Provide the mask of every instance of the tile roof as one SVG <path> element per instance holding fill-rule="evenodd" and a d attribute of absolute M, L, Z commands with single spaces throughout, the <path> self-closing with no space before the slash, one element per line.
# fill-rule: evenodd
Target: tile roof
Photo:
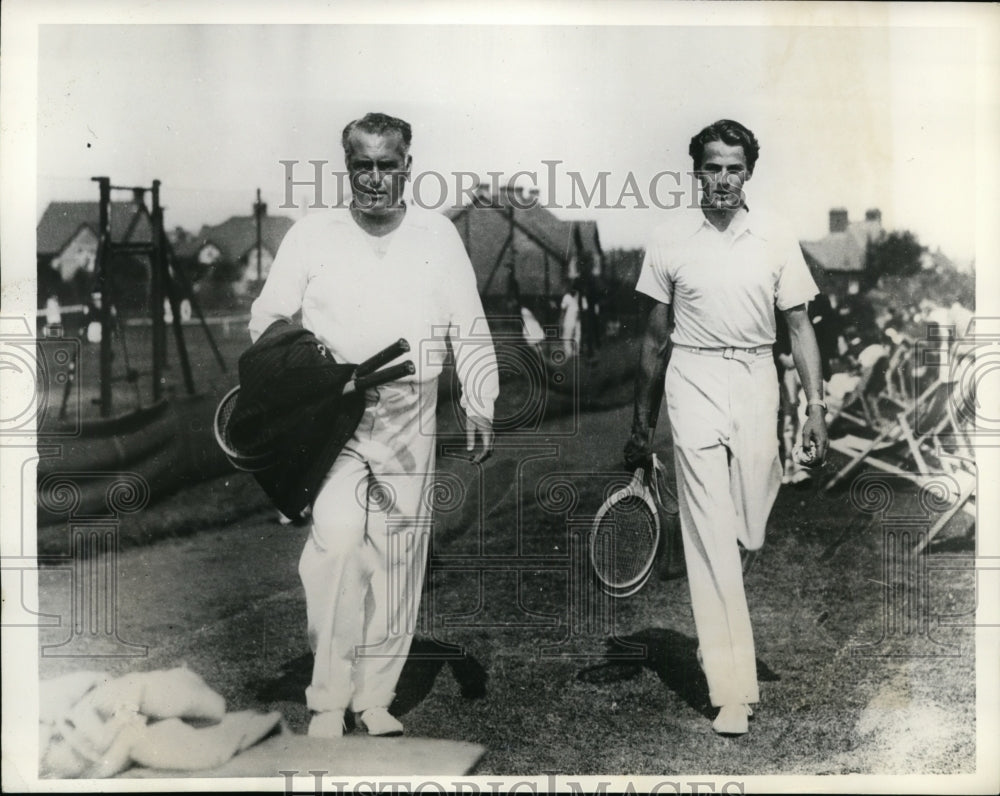
<path fill-rule="evenodd" d="M 97 236 L 99 221 L 99 202 L 84 201 L 80 202 L 53 202 L 49 204 L 36 228 L 36 249 L 38 255 L 55 255 L 61 252 L 83 226 L 88 226 Z M 111 202 L 110 209 L 111 233 L 114 241 L 121 242 L 127 240 L 132 242 L 147 243 L 152 240 L 152 224 L 146 207 L 132 202 Z M 135 218 L 137 211 L 140 216 L 130 234 L 130 226 Z"/>
<path fill-rule="evenodd" d="M 237 262 L 244 258 L 256 244 L 256 223 L 253 216 L 233 216 L 217 226 L 204 226 L 194 239 L 195 244 L 185 243 L 182 248 L 185 252 L 195 252 L 209 242 L 217 246 L 228 261 Z M 285 235 L 294 223 L 294 219 L 280 215 L 268 215 L 263 217 L 261 227 L 261 236 L 262 244 L 272 255 L 276 253 Z"/>
<path fill-rule="evenodd" d="M 800 244 L 804 251 L 811 256 L 828 271 L 837 272 L 862 272 L 865 268 L 866 252 L 869 229 L 865 222 L 851 222 L 846 231 L 831 232 L 818 241 L 804 242 Z"/>
<path fill-rule="evenodd" d="M 530 202 L 530 197 L 521 194 L 518 202 L 510 202 L 509 189 L 504 188 L 496 198 L 483 191 L 470 204 L 445 210 L 445 214 L 455 225 L 462 237 L 476 272 L 480 293 L 484 296 L 504 295 L 508 289 L 510 250 L 501 256 L 510 231 L 511 220 L 517 233 L 514 243 L 516 255 L 516 278 L 522 297 L 561 294 L 571 259 L 577 254 L 590 255 L 595 266 L 603 257 L 596 221 L 563 221 L 539 204 Z"/>
<path fill-rule="evenodd" d="M 573 255 L 575 246 L 574 236 L 579 228 L 579 243 L 583 250 L 594 255 L 602 254 L 596 221 L 565 221 L 558 218 L 550 211 L 537 202 L 532 203 L 522 192 L 519 202 L 512 204 L 509 200 L 508 189 L 503 187 L 496 197 L 484 196 L 477 202 L 447 209 L 444 214 L 457 225 L 463 214 L 478 209 L 500 211 L 512 206 L 515 226 L 559 260 L 566 261 Z"/>

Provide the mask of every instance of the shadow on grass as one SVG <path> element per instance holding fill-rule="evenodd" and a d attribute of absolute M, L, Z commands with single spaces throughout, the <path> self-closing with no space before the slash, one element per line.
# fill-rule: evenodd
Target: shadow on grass
<path fill-rule="evenodd" d="M 593 684 L 605 684 L 623 681 L 639 676 L 644 668 L 651 670 L 665 685 L 682 699 L 693 709 L 709 719 L 715 718 L 715 711 L 711 705 L 706 681 L 697 661 L 697 641 L 675 630 L 659 628 L 648 628 L 629 635 L 608 640 L 605 662 L 581 670 L 577 675 L 578 680 Z M 765 663 L 757 659 L 758 679 L 762 681 L 776 681 L 780 679 Z M 636 659 L 636 646 L 645 647 L 645 656 Z"/>
<path fill-rule="evenodd" d="M 485 697 L 488 674 L 482 665 L 474 658 L 456 647 L 425 638 L 415 638 L 397 686 L 395 699 L 389 710 L 396 716 L 404 715 L 422 702 L 429 694 L 440 671 L 447 662 L 459 686 L 463 698 L 472 699 Z M 313 663 L 313 653 L 307 653 L 288 662 L 278 677 L 260 681 L 255 686 L 256 697 L 263 702 L 276 702 L 283 701 L 304 703 L 305 691 L 311 680 Z"/>

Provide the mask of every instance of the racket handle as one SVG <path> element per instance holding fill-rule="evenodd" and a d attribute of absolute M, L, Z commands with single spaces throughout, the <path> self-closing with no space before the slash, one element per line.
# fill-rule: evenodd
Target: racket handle
<path fill-rule="evenodd" d="M 398 364 L 351 380 L 344 389 L 344 394 L 362 390 L 380 385 L 415 373 L 416 369 L 411 359 Z"/>
<path fill-rule="evenodd" d="M 410 345 L 406 339 L 400 337 L 400 339 L 381 350 L 357 366 L 355 370 L 355 378 L 367 376 L 383 365 L 384 365 L 402 354 L 410 351 Z"/>

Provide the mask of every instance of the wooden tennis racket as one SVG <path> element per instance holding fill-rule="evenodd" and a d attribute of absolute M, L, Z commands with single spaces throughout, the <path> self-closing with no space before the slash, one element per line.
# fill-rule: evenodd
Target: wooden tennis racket
<path fill-rule="evenodd" d="M 659 509 L 669 516 L 679 515 L 679 505 L 675 487 L 669 478 L 665 467 L 654 453 L 652 459 L 653 478 L 651 479 L 653 486 L 653 497 Z"/>
<path fill-rule="evenodd" d="M 216 409 L 213 421 L 213 428 L 216 442 L 227 458 L 235 468 L 245 472 L 258 472 L 266 469 L 273 463 L 274 455 L 270 452 L 252 456 L 237 450 L 230 437 L 230 420 L 236 405 L 241 388 L 237 385 L 227 392 L 218 405 Z"/>
<path fill-rule="evenodd" d="M 383 365 L 411 349 L 408 342 L 401 338 L 358 365 L 351 380 L 344 386 L 342 394 L 347 395 L 386 383 L 416 373 L 415 365 L 409 359 L 395 365 L 378 370 Z M 213 420 L 213 429 L 216 442 L 234 467 L 247 472 L 257 472 L 265 470 L 273 464 L 275 457 L 273 451 L 256 455 L 248 455 L 237 450 L 230 437 L 229 424 L 241 389 L 238 384 L 224 396 L 217 407 Z"/>
<path fill-rule="evenodd" d="M 356 391 L 362 391 L 368 388 L 373 387 L 411 375 L 416 372 L 415 366 L 410 359 L 395 365 L 372 372 L 368 372 L 364 375 L 358 375 L 356 370 L 354 377 L 345 386 L 343 390 L 344 396 Z"/>
<path fill-rule="evenodd" d="M 660 524 L 657 506 L 652 492 L 646 482 L 646 470 L 641 467 L 636 470 L 630 483 L 610 496 L 602 505 L 595 516 L 590 537 L 590 552 L 591 564 L 602 589 L 612 597 L 625 597 L 633 595 L 645 585 L 652 571 L 659 543 Z"/>
<path fill-rule="evenodd" d="M 406 339 L 400 337 L 400 339 L 384 348 L 368 359 L 364 361 L 355 368 L 354 374 L 355 378 L 365 377 L 402 354 L 410 351 L 411 347 Z"/>

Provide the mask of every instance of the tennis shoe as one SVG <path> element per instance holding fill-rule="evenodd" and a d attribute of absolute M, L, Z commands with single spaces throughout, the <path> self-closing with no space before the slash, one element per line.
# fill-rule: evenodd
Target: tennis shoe
<path fill-rule="evenodd" d="M 714 731 L 722 735 L 741 735 L 747 733 L 749 728 L 748 718 L 753 712 L 747 704 L 732 704 L 722 706 L 712 725 Z"/>
<path fill-rule="evenodd" d="M 345 727 L 344 722 L 344 710 L 332 710 L 315 713 L 311 720 L 307 732 L 308 736 L 324 738 L 338 738 L 343 736 Z"/>
<path fill-rule="evenodd" d="M 404 728 L 401 722 L 390 714 L 385 707 L 377 707 L 366 710 L 360 714 L 360 721 L 366 728 L 369 735 L 374 736 L 398 736 L 403 734 Z"/>

